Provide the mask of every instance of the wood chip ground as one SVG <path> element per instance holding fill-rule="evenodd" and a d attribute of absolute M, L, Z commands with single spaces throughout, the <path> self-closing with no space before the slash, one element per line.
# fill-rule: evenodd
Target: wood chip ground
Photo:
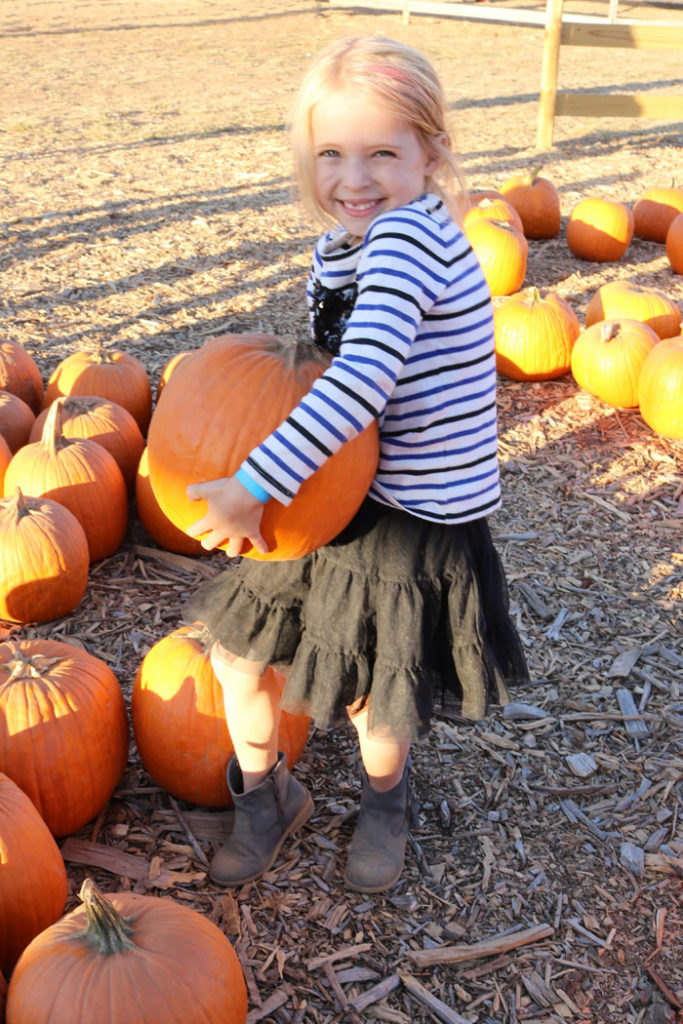
<path fill-rule="evenodd" d="M 465 723 L 455 705 L 441 708 L 428 743 L 414 747 L 414 779 L 420 814 L 401 881 L 387 894 L 365 897 L 344 889 L 341 874 L 359 792 L 357 752 L 348 731 L 312 734 L 297 771 L 316 797 L 316 814 L 263 879 L 236 892 L 220 891 L 206 879 L 207 862 L 229 823 L 229 815 L 176 802 L 146 775 L 133 746 L 125 778 L 98 820 L 60 844 L 69 868 L 70 908 L 85 874 L 109 891 L 128 888 L 178 900 L 207 915 L 233 939 L 249 989 L 249 1024 L 440 1021 L 449 1024 L 666 1024 L 680 1018 L 683 1001 L 683 824 L 680 817 L 683 764 L 683 445 L 654 435 L 634 411 L 614 411 L 565 380 L 541 384 L 500 383 L 500 439 L 505 505 L 491 522 L 509 577 L 513 613 L 532 667 L 532 684 L 482 723 Z M 288 335 L 306 331 L 303 285 L 315 234 L 291 199 L 285 122 L 294 90 L 311 52 L 338 36 L 376 31 L 408 40 L 432 56 L 444 79 L 467 180 L 472 188 L 497 187 L 508 174 L 536 162 L 534 147 L 543 31 L 502 25 L 362 12 L 284 0 L 275 6 L 260 0 L 13 1 L 1 4 L 0 332 L 26 345 L 47 377 L 64 355 L 97 342 L 140 357 L 155 384 L 169 356 L 224 331 L 266 329 Z M 159 551 L 144 533 L 132 507 L 130 529 L 119 553 L 92 567 L 86 597 L 75 613 L 55 623 L 13 630 L 15 636 L 49 636 L 80 644 L 112 665 L 128 698 L 137 667 L 150 646 L 177 626 L 182 602 L 222 558 L 179 559 Z M 560 188 L 564 221 L 576 201 L 592 193 L 633 203 L 645 189 L 682 180 L 681 123 L 560 118 L 544 171 Z M 635 240 L 619 264 L 588 264 L 571 258 L 562 235 L 530 246 L 527 283 L 557 289 L 581 318 L 593 290 L 608 279 L 629 278 L 660 288 L 683 305 L 683 283 L 669 268 L 662 246 Z M 560 85 L 618 90 L 680 90 L 680 56 L 674 53 L 562 50 Z M 621 16 L 682 17 L 677 4 L 622 2 Z M 607 2 L 576 2 L 577 10 L 605 9 Z"/>

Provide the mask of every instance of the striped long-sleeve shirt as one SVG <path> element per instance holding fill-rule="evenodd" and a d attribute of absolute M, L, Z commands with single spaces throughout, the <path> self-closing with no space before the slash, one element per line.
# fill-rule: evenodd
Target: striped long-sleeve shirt
<path fill-rule="evenodd" d="M 283 504 L 289 504 L 302 483 L 338 448 L 376 418 L 380 433 L 380 460 L 369 496 L 429 520 L 450 523 L 475 519 L 494 511 L 500 503 L 496 415 L 496 384 L 492 307 L 489 289 L 470 245 L 437 196 L 428 195 L 376 218 L 359 244 L 349 247 L 341 228 L 324 235 L 315 249 L 308 291 L 310 300 L 317 282 L 326 288 L 345 289 L 357 285 L 357 297 L 344 328 L 339 354 L 281 426 L 252 451 L 241 467 L 253 480 Z"/>

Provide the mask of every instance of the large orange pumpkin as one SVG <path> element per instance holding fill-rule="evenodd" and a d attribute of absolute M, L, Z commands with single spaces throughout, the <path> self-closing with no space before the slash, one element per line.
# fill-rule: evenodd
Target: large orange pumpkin
<path fill-rule="evenodd" d="M 19 342 L 8 340 L 0 340 L 0 388 L 19 396 L 30 408 L 34 414 L 38 413 L 42 407 L 44 394 L 44 387 L 41 374 L 37 364 L 33 358 Z"/>
<path fill-rule="evenodd" d="M 528 254 L 528 243 L 524 235 L 510 223 L 483 218 L 472 222 L 463 229 L 478 259 L 492 295 L 497 296 L 509 295 L 519 290 L 523 283 L 526 273 Z"/>
<path fill-rule="evenodd" d="M 506 298 L 496 309 L 494 315 L 494 326 L 497 370 L 501 375 L 514 380 L 548 380 L 568 374 L 570 368 L 572 347 L 580 332 L 579 321 L 571 306 L 558 294 L 533 287 Z"/>
<path fill-rule="evenodd" d="M 81 523 L 87 538 L 91 561 L 97 561 L 114 553 L 122 542 L 128 522 L 128 495 L 123 475 L 113 456 L 95 440 L 65 437 L 61 425 L 61 406 L 64 399 L 53 402 L 46 419 L 41 440 L 25 445 L 15 453 L 6 472 L 5 491 L 12 494 L 17 487 L 27 494 L 52 498 L 69 509 Z"/>
<path fill-rule="evenodd" d="M 566 228 L 566 238 L 568 246 L 573 255 L 589 261 L 604 262 L 617 261 L 624 255 L 632 239 L 634 222 L 632 210 L 625 203 L 594 197 L 589 197 L 580 201 L 571 211 Z"/>
<path fill-rule="evenodd" d="M 661 341 L 653 329 L 639 321 L 625 319 L 601 321 L 584 329 L 577 339 L 572 350 L 571 365 L 572 374 L 580 387 L 614 407 L 632 408 L 638 406 L 638 382 L 642 366 L 648 354 Z"/>
<path fill-rule="evenodd" d="M 325 355 L 309 346 L 294 347 L 268 335 L 225 335 L 210 340 L 202 348 L 188 354 L 177 366 L 164 387 L 150 425 L 148 440 L 149 479 L 162 511 L 183 531 L 206 513 L 206 502 L 190 502 L 186 494 L 187 485 L 233 475 L 251 450 L 280 425 L 329 365 Z M 288 507 L 272 499 L 264 508 L 261 532 L 270 550 L 264 555 L 251 548 L 241 553 L 262 560 L 295 559 L 330 541 L 348 524 L 364 498 L 375 474 L 379 455 L 378 429 L 374 421 L 364 432 L 346 443 L 304 483 Z"/>
<path fill-rule="evenodd" d="M 668 230 L 674 218 L 679 214 L 683 213 L 683 188 L 673 186 L 669 187 L 657 187 L 649 189 L 636 201 L 634 208 L 634 232 L 637 237 L 662 243 L 665 242 Z"/>
<path fill-rule="evenodd" d="M 677 274 L 683 275 L 683 212 L 674 218 L 667 232 L 666 239 L 666 251 L 670 264 L 672 270 Z"/>
<path fill-rule="evenodd" d="M 86 439 L 96 441 L 112 455 L 120 468 L 129 491 L 133 490 L 137 468 L 145 442 L 137 422 L 129 411 L 119 404 L 97 396 L 79 396 L 68 396 L 61 400 L 61 428 L 64 437 Z M 29 438 L 31 442 L 40 440 L 50 406 L 37 416 Z"/>
<path fill-rule="evenodd" d="M 672 337 L 678 332 L 681 324 L 681 312 L 678 306 L 668 295 L 657 289 L 639 285 L 631 281 L 623 280 L 617 280 L 603 283 L 590 299 L 585 314 L 585 325 L 589 326 L 601 320 L 624 318 L 638 320 L 650 326 L 660 338 Z"/>
<path fill-rule="evenodd" d="M 12 452 L 6 440 L 0 435 L 0 494 L 4 493 L 4 480 L 6 471 L 12 458 Z"/>
<path fill-rule="evenodd" d="M 19 956 L 34 937 L 57 920 L 63 912 L 68 892 L 66 868 L 62 856 L 53 836 L 28 796 L 7 776 L 0 773 L 0 972 L 10 972 Z"/>
<path fill-rule="evenodd" d="M 511 223 L 518 231 L 523 232 L 523 226 L 521 218 L 513 206 L 501 196 L 497 198 L 487 196 L 483 196 L 476 201 L 470 200 L 470 204 L 463 214 L 463 226 L 466 232 L 469 226 L 479 219 L 487 219 Z"/>
<path fill-rule="evenodd" d="M 507 200 L 517 211 L 521 219 L 525 236 L 531 239 L 547 239 L 556 237 L 560 233 L 561 223 L 561 212 L 559 192 L 552 181 L 540 175 L 541 166 L 537 166 L 526 172 L 512 175 L 502 183 L 500 190 Z"/>
<path fill-rule="evenodd" d="M 672 439 L 683 439 L 683 336 L 679 335 L 662 341 L 652 349 L 643 363 L 639 377 L 638 392 L 640 411 L 642 417 L 649 427 L 657 433 Z"/>
<path fill-rule="evenodd" d="M 24 496 L 18 488 L 13 496 L 0 499 L 0 618 L 23 623 L 47 622 L 62 617 L 75 609 L 83 597 L 87 586 L 89 563 L 88 545 L 84 530 L 73 514 L 57 502 L 48 498 Z"/>
<path fill-rule="evenodd" d="M 155 495 L 149 478 L 148 451 L 146 446 L 140 458 L 136 474 L 135 489 L 136 508 L 140 522 L 151 538 L 163 549 L 179 554 L 194 556 L 206 553 L 199 540 L 190 536 L 174 524 L 162 510 Z"/>
<path fill-rule="evenodd" d="M 211 665 L 209 651 L 211 640 L 205 628 L 198 624 L 181 627 L 159 641 L 147 653 L 137 671 L 132 693 L 131 710 L 135 739 L 142 763 L 152 778 L 176 797 L 202 806 L 225 807 L 232 803 L 226 779 L 227 765 L 234 751 L 226 722 L 222 690 Z M 290 768 L 299 760 L 309 734 L 310 718 L 283 711 L 280 718 L 279 749 L 285 753 Z M 284 678 L 269 667 L 265 670 L 284 685 Z"/>
<path fill-rule="evenodd" d="M 35 420 L 35 414 L 22 398 L 5 390 L 0 390 L 0 434 L 5 440 L 13 453 L 28 442 L 31 429 Z"/>
<path fill-rule="evenodd" d="M 152 391 L 149 377 L 142 363 L 135 356 L 122 351 L 99 348 L 93 351 L 77 351 L 66 357 L 55 369 L 49 378 L 45 392 L 45 405 L 51 404 L 56 398 L 72 395 L 92 395 L 108 399 L 125 407 L 133 416 L 144 436 L 147 430 L 152 410 Z"/>
<path fill-rule="evenodd" d="M 120 891 L 103 897 L 91 879 L 86 879 L 79 894 L 84 904 L 38 935 L 22 953 L 10 980 L 7 1001 L 7 1024 L 175 1024 L 245 1024 L 247 1013 L 247 990 L 240 962 L 227 936 L 205 915 L 171 899 Z"/>
<path fill-rule="evenodd" d="M 104 661 L 81 649 L 61 641 L 33 638 L 0 643 L 0 770 L 14 780 L 29 796 L 53 834 L 58 837 L 71 834 L 86 824 L 104 809 L 125 769 L 128 750 L 128 728 L 124 698 L 116 676 Z"/>

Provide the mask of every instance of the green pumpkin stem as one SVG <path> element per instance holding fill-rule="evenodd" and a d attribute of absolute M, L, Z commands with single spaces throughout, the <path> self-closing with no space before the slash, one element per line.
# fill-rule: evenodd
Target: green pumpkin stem
<path fill-rule="evenodd" d="M 123 919 L 111 902 L 102 895 L 92 879 L 86 877 L 79 892 L 79 897 L 83 902 L 87 917 L 87 924 L 84 930 L 78 934 L 78 938 L 82 938 L 95 948 L 100 955 L 108 955 L 138 948 L 131 939 L 132 929 L 128 919 Z"/>
<path fill-rule="evenodd" d="M 10 502 L 9 508 L 11 513 L 15 518 L 16 523 L 26 516 L 30 515 L 31 510 L 20 487 L 17 486 Z"/>

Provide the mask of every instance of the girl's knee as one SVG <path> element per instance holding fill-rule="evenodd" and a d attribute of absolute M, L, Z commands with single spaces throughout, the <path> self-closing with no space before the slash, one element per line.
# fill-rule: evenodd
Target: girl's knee
<path fill-rule="evenodd" d="M 224 647 L 216 640 L 211 649 L 210 658 L 212 666 L 219 677 L 224 671 L 236 672 L 245 676 L 258 677 L 262 676 L 267 664 L 260 660 L 252 660 L 236 655 Z"/>

